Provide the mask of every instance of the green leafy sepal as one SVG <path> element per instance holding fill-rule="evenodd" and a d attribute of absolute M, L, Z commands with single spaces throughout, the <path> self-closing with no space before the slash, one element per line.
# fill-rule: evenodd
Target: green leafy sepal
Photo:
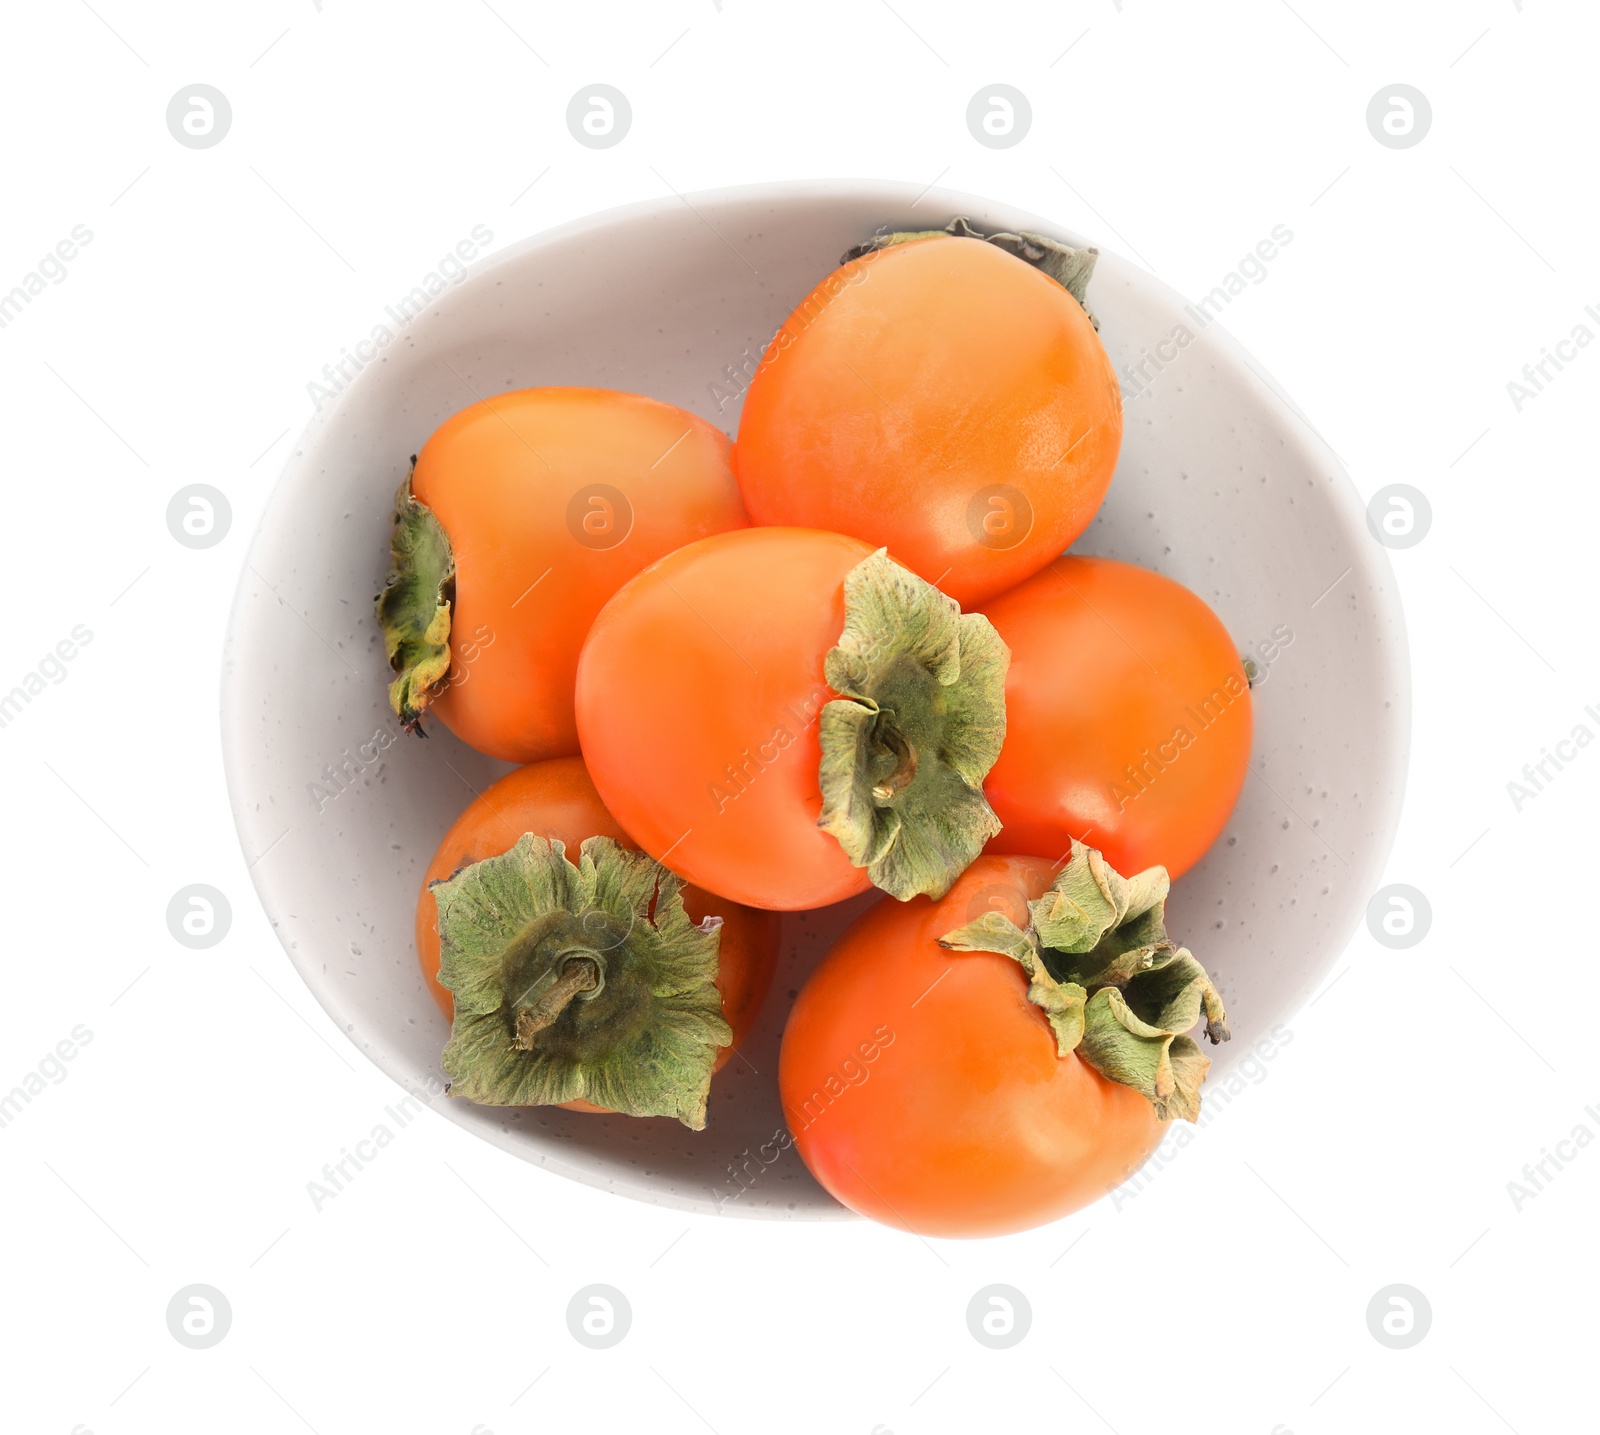
<path fill-rule="evenodd" d="M 824 705 L 820 715 L 822 813 L 818 824 L 836 838 L 853 865 L 866 868 L 873 883 L 902 901 L 921 894 L 942 896 L 1001 827 L 981 788 L 999 753 L 1005 736 L 1004 687 L 1010 652 L 986 617 L 962 614 L 955 601 L 878 550 L 855 567 L 845 579 L 846 623 L 838 644 L 825 658 L 828 685 L 843 696 Z"/>
<path fill-rule="evenodd" d="M 1030 979 L 1029 999 L 1043 1009 L 1056 1035 L 1059 1054 L 1077 1053 L 1103 1075 L 1147 1096 L 1160 1119 L 1198 1119 L 1201 1086 L 1211 1063 L 1188 1033 L 1203 1016 L 1207 1038 L 1214 1044 L 1230 1039 L 1225 1010 L 1218 990 L 1196 958 L 1167 938 L 1163 914 L 1170 883 L 1165 868 L 1154 867 L 1127 879 L 1116 872 L 1099 852 L 1074 840 L 1069 860 L 1044 895 L 1028 904 L 1031 919 L 1025 930 L 995 911 L 939 939 L 948 949 L 993 951 L 1017 959 Z"/>
<path fill-rule="evenodd" d="M 451 1080 L 450 1093 L 487 1106 L 530 1106 L 582 1100 L 634 1116 L 669 1116 L 696 1130 L 704 1128 L 711 1072 L 718 1050 L 733 1039 L 716 988 L 721 918 L 694 925 L 683 908 L 681 880 L 643 853 L 629 851 L 605 836 L 584 841 L 576 865 L 566 858 L 564 844 L 529 833 L 505 853 L 473 864 L 431 887 L 438 906 L 442 984 L 454 993 L 456 1015 L 440 1063 Z"/>
<path fill-rule="evenodd" d="M 383 588 L 374 601 L 390 667 L 397 675 L 389 688 L 389 703 L 407 731 L 421 733 L 420 718 L 451 667 L 450 635 L 456 576 L 455 561 L 448 538 L 433 512 L 413 496 L 409 475 L 396 494 L 390 545 L 390 564 Z"/>

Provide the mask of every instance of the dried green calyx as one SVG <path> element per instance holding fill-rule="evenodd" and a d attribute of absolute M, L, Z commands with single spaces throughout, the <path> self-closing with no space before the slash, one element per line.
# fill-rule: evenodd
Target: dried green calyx
<path fill-rule="evenodd" d="M 866 868 L 873 883 L 902 901 L 919 894 L 941 897 L 1001 827 L 981 788 L 1000 751 L 1005 732 L 1004 687 L 1010 652 L 986 617 L 962 614 L 955 601 L 878 551 L 854 568 L 845 580 L 846 624 L 838 644 L 826 657 L 826 681 L 842 698 L 826 703 L 820 715 L 822 813 L 818 825 L 834 836 L 854 865 Z"/>
<path fill-rule="evenodd" d="M 709 1085 L 717 1051 L 733 1039 L 716 988 L 721 918 L 692 924 L 682 904 L 682 881 L 645 854 L 627 850 L 608 837 L 585 840 L 576 865 L 567 860 L 563 843 L 527 833 L 506 853 L 468 866 L 434 885 L 441 949 L 440 982 L 454 993 L 455 1015 L 440 1065 L 451 1079 L 450 1094 L 489 1106 L 530 1106 L 582 1100 L 628 1115 L 674 1117 L 693 1130 L 704 1128 Z"/>
<path fill-rule="evenodd" d="M 451 665 L 450 637 L 456 570 L 449 539 L 431 510 L 413 497 L 409 475 L 396 494 L 389 569 L 383 588 L 375 600 L 376 617 L 384 636 L 387 660 L 397 676 L 389 688 L 390 705 L 408 731 L 421 733 L 420 720 L 438 685 L 446 679 Z"/>
<path fill-rule="evenodd" d="M 1030 923 L 1025 931 L 996 911 L 939 939 L 953 950 L 997 952 L 1017 960 L 1030 978 L 1029 999 L 1045 1010 L 1062 1056 L 1074 1051 L 1103 1075 L 1147 1096 L 1161 1120 L 1198 1118 L 1201 1086 L 1211 1063 L 1187 1032 L 1204 1016 L 1206 1036 L 1214 1045 L 1230 1038 L 1223 1003 L 1211 979 L 1191 953 L 1167 939 L 1163 909 L 1170 885 L 1166 869 L 1157 866 L 1125 880 L 1097 852 L 1074 840 L 1069 861 L 1043 896 L 1029 903 Z"/>
<path fill-rule="evenodd" d="M 958 216 L 942 229 L 879 234 L 847 251 L 840 262 L 847 263 L 881 249 L 916 240 L 943 236 L 975 239 L 994 244 L 1041 271 L 1065 288 L 1079 304 L 1098 331 L 1099 322 L 1087 302 L 1087 288 L 1099 254 L 1096 248 L 1074 248 L 1039 234 L 998 232 L 986 234 L 974 227 L 967 218 Z"/>

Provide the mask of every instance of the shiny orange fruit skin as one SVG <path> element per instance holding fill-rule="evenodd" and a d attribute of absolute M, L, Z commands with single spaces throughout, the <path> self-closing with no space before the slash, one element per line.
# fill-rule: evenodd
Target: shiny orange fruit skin
<path fill-rule="evenodd" d="M 1106 494 L 1121 446 L 1122 416 L 1119 384 L 1104 348 L 1081 306 L 1056 281 L 995 246 L 975 239 L 944 237 L 907 242 L 851 262 L 833 274 L 791 315 L 767 350 L 746 394 L 732 464 L 753 523 L 802 525 L 846 533 L 870 542 L 969 608 L 1017 584 L 1061 553 L 1089 524 Z"/>
<path fill-rule="evenodd" d="M 670 404 L 605 389 L 553 387 L 514 391 L 477 402 L 446 421 L 423 445 L 412 479 L 412 492 L 436 515 L 450 540 L 457 568 L 450 675 L 429 709 L 469 745 L 500 759 L 524 763 L 579 751 L 571 698 L 578 655 L 593 617 L 620 586 L 654 560 L 690 541 L 748 523 L 729 469 L 727 437 L 708 423 Z"/>
<path fill-rule="evenodd" d="M 1045 1013 L 1027 999 L 1028 980 L 1015 960 L 995 953 L 952 952 L 937 939 L 994 907 L 1025 922 L 1025 902 L 1042 894 L 1060 865 L 1040 858 L 981 856 L 941 900 L 881 901 L 845 932 L 803 988 L 787 1021 L 780 1057 L 779 1084 L 785 1118 L 806 1166 L 831 1195 L 863 1216 L 925 1236 L 966 1237 L 1001 1235 L 1048 1223 L 1095 1201 L 1132 1175 L 1161 1140 L 1165 1130 L 1143 1095 L 1105 1078 L 1073 1054 L 1061 1056 Z"/>
<path fill-rule="evenodd" d="M 1099 850 L 1116 870 L 1129 875 L 1162 864 L 1175 880 L 1202 858 L 1231 815 L 1247 775 L 1252 736 L 1252 699 L 1239 652 L 1218 617 L 1199 596 L 1168 578 L 1137 566 L 1106 559 L 1066 556 L 982 609 L 1012 652 L 1006 687 L 1007 727 L 1004 747 L 984 786 L 1003 828 L 986 850 L 1066 857 L 1074 836 Z"/>
<path fill-rule="evenodd" d="M 423 975 L 446 1018 L 453 1017 L 453 995 L 438 982 L 440 949 L 436 902 L 428 886 L 469 864 L 507 851 L 527 831 L 564 842 L 569 859 L 576 860 L 583 839 L 605 835 L 634 850 L 636 846 L 602 804 L 581 758 L 571 756 L 530 765 L 509 773 L 476 797 L 446 833 L 424 875 L 416 915 L 416 944 Z M 777 958 L 780 919 L 774 913 L 752 910 L 686 884 L 681 894 L 688 914 L 696 923 L 711 915 L 722 917 L 717 983 L 722 1011 L 732 1030 L 731 1045 L 719 1049 L 713 1070 L 719 1070 L 749 1033 L 772 980 Z M 563 1103 L 572 1109 L 602 1111 L 588 1102 Z"/>
<path fill-rule="evenodd" d="M 604 803 L 640 846 L 689 881 L 747 906 L 800 911 L 840 901 L 871 886 L 865 870 L 852 866 L 836 839 L 816 826 L 820 811 L 818 713 L 837 693 L 826 683 L 823 661 L 844 630 L 844 576 L 873 551 L 865 543 L 841 535 L 794 528 L 749 528 L 703 540 L 663 559 L 621 589 L 596 619 L 579 663 L 576 708 L 584 758 Z"/>

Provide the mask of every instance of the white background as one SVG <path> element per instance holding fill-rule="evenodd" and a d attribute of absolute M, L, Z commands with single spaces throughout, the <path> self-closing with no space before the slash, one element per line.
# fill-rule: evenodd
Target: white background
<path fill-rule="evenodd" d="M 1101 0 L 974 6 L 919 0 L 678 0 L 597 6 L 287 0 L 246 6 L 66 0 L 7 8 L 0 107 L 8 135 L 0 292 L 81 223 L 94 239 L 0 336 L 6 535 L 4 690 L 80 623 L 94 639 L 0 736 L 9 854 L 0 1091 L 82 1023 L 93 1039 L 1 1133 L 0 1425 L 26 1432 L 511 1432 L 537 1429 L 918 1432 L 1013 1428 L 1028 1418 L 1074 1432 L 1562 1431 L 1587 1425 L 1599 1143 L 1516 1206 L 1506 1186 L 1580 1122 L 1600 1135 L 1600 1079 L 1591 1056 L 1594 749 L 1517 812 L 1505 785 L 1600 703 L 1594 642 L 1592 410 L 1600 353 L 1587 350 L 1518 413 L 1505 386 L 1597 306 L 1593 9 L 1576 3 Z M 1435 912 L 1425 941 L 1393 952 L 1362 930 L 1266 1075 L 1132 1197 L 1005 1241 L 935 1244 L 863 1223 L 790 1224 L 690 1217 L 609 1197 L 532 1168 L 428 1112 L 319 1212 L 306 1189 L 400 1094 L 348 1044 L 299 982 L 255 902 L 226 805 L 216 720 L 221 635 L 250 530 L 311 404 L 305 385 L 480 222 L 500 244 L 621 202 L 761 179 L 878 176 L 965 189 L 1036 210 L 1131 257 L 1198 299 L 1279 223 L 1295 237 L 1223 320 L 1315 421 L 1364 494 L 1405 481 L 1432 500 L 1429 537 L 1394 558 L 1411 634 L 1417 707 L 1407 811 L 1386 880 L 1420 887 Z M 167 499 L 193 481 L 219 486 L 234 506 L 228 539 L 199 553 L 168 536 Z M 565 129 L 567 99 L 598 80 L 630 97 L 634 128 L 614 149 L 583 149 Z M 188 951 L 167 935 L 167 900 L 197 881 L 231 896 L 233 928 L 211 951 Z M 567 1333 L 567 1300 L 594 1281 L 626 1292 L 634 1325 L 612 1350 L 586 1350 Z M 968 99 L 998 81 L 1030 97 L 1034 128 L 1014 149 L 984 149 L 965 128 Z M 186 150 L 166 130 L 168 98 L 197 81 L 229 96 L 234 125 L 215 149 Z M 967 1301 L 995 1281 L 1027 1293 L 1034 1324 L 1017 1347 L 993 1352 L 967 1333 Z M 1424 143 L 1393 151 L 1367 131 L 1368 99 L 1396 81 L 1421 88 L 1435 115 Z M 226 1293 L 233 1326 L 213 1349 L 188 1350 L 167 1332 L 168 1299 L 196 1281 Z M 1394 1282 L 1423 1291 L 1433 1312 L 1425 1340 L 1396 1352 L 1368 1333 L 1368 1300 Z"/>

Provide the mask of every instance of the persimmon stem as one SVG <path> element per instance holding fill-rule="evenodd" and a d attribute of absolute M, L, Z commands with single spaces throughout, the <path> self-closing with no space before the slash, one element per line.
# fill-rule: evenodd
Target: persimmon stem
<path fill-rule="evenodd" d="M 595 990 L 600 984 L 599 967 L 591 957 L 574 957 L 565 964 L 556 982 L 530 1007 L 519 1008 L 516 1014 L 514 1046 L 519 1050 L 532 1051 L 538 1034 L 553 1025 L 570 1003 L 582 993 Z"/>
<path fill-rule="evenodd" d="M 912 782 L 917 773 L 919 761 L 915 747 L 889 718 L 889 714 L 883 714 L 874 735 L 878 742 L 896 758 L 896 768 L 872 788 L 872 795 L 879 803 L 889 803 Z"/>

